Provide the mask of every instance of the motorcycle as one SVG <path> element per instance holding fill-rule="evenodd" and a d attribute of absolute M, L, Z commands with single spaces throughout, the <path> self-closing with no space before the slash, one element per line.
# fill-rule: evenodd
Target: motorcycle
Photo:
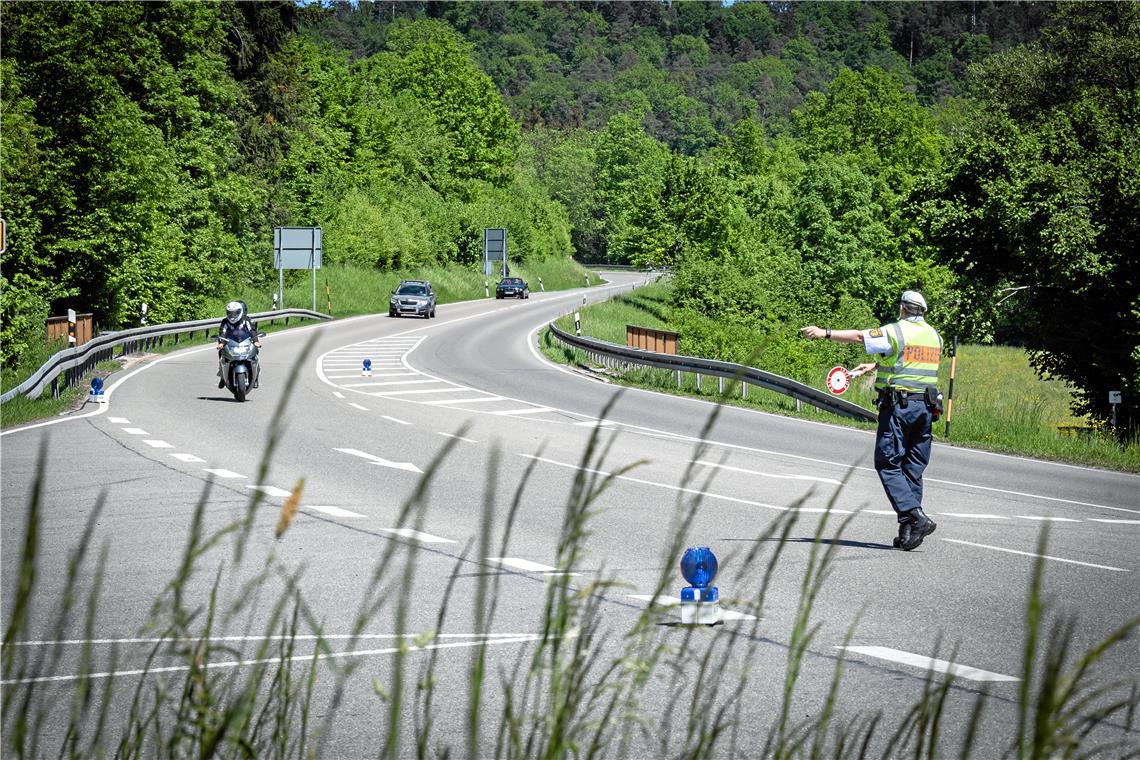
<path fill-rule="evenodd" d="M 222 377 L 226 386 L 233 394 L 236 401 L 243 402 L 259 377 L 258 347 L 254 345 L 252 336 L 239 341 L 218 336 L 217 341 L 223 343 L 220 353 Z M 265 333 L 259 333 L 258 338 L 262 337 Z"/>

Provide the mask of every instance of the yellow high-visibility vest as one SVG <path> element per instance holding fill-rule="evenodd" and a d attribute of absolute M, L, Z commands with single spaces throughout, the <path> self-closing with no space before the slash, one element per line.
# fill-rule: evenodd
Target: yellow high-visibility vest
<path fill-rule="evenodd" d="M 921 392 L 937 383 L 938 371 L 942 348 L 942 340 L 938 332 L 920 318 L 913 320 L 902 320 L 882 328 L 892 345 L 892 354 L 880 355 L 877 360 L 877 374 L 875 388 L 881 390 L 890 386 L 898 389 Z"/>

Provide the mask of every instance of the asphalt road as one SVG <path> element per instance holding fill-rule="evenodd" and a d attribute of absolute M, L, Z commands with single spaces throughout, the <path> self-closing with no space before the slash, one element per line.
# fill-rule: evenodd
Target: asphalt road
<path fill-rule="evenodd" d="M 926 483 L 926 508 L 940 528 L 913 554 L 890 550 L 895 524 L 870 462 L 871 433 L 814 421 L 793 419 L 643 391 L 618 389 L 547 362 L 534 347 L 535 330 L 557 315 L 642 281 L 640 275 L 614 274 L 612 285 L 509 302 L 490 300 L 440 306 L 435 321 L 365 317 L 273 334 L 264 339 L 262 386 L 242 405 L 216 389 L 214 350 L 208 345 L 162 356 L 114 379 L 107 406 L 2 436 L 2 623 L 13 619 L 31 492 L 45 454 L 36 584 L 26 640 L 20 651 L 57 654 L 52 683 L 36 687 L 46 706 L 71 693 L 80 670 L 128 673 L 111 678 L 128 697 L 148 654 L 157 598 L 162 620 L 204 490 L 203 533 L 250 518 L 240 557 L 234 532 L 203 552 L 178 598 L 194 615 L 187 630 L 201 633 L 212 586 L 219 589 L 213 636 L 233 636 L 219 660 L 257 659 L 252 641 L 280 628 L 272 601 L 288 591 L 281 573 L 273 573 L 257 596 L 247 591 L 269 558 L 295 577 L 308 620 L 333 638 L 317 670 L 330 677 L 353 663 L 324 751 L 335 757 L 375 756 L 384 740 L 388 705 L 376 693 L 403 657 L 416 675 L 435 657 L 434 727 L 426 744 L 467 755 L 466 718 L 474 645 L 491 634 L 478 755 L 496 755 L 504 702 L 515 699 L 547 621 L 547 600 L 560 588 L 580 594 L 572 640 L 598 664 L 588 679 L 632 682 L 631 641 L 666 648 L 670 665 L 639 687 L 637 702 L 652 729 L 634 731 L 626 752 L 634 757 L 676 753 L 683 744 L 693 689 L 719 706 L 746 674 L 734 734 L 707 754 L 761 754 L 778 714 L 806 578 L 828 551 L 827 575 L 815 597 L 790 722 L 816 720 L 843 654 L 836 713 L 843 722 L 877 710 L 888 727 L 871 744 L 879 750 L 921 695 L 929 666 L 954 672 L 940 741 L 955 752 L 980 691 L 990 694 L 973 756 L 1000 756 L 1016 735 L 1026 634 L 1026 599 L 1035 564 L 1043 567 L 1044 642 L 1061 640 L 1053 625 L 1073 615 L 1072 650 L 1084 651 L 1140 611 L 1140 477 L 936 445 Z M 708 545 L 719 556 L 724 625 L 698 630 L 675 627 L 679 546 Z M 1140 677 L 1140 658 L 1134 639 L 1112 649 L 1089 676 L 1091 686 Z M 273 533 L 285 495 L 304 478 L 300 513 L 279 541 Z M 92 530 L 90 554 L 72 579 L 67 564 L 102 493 L 105 500 Z M 440 633 L 425 652 L 400 653 L 393 637 L 403 631 Z M 410 754 L 424 730 L 411 709 L 403 715 L 398 754 Z M 1140 741 L 1119 716 L 1093 732 L 1097 741 Z M 579 525 L 567 526 L 567 505 L 583 502 L 579 489 L 603 484 Z M 80 609 L 95 577 L 101 581 L 93 615 L 59 609 L 71 590 Z M 184 659 L 162 652 L 152 665 L 172 669 L 161 676 L 180 684 Z M 363 617 L 362 656 L 342 656 L 367 604 L 379 610 Z M 536 715 L 557 692 L 544 682 L 525 704 Z M 313 702 L 324 716 L 336 690 L 319 679 Z M 42 730 L 59 742 L 68 716 L 58 708 Z M 623 639 L 648 608 L 653 625 Z M 110 723 L 123 723 L 126 707 L 116 703 Z M 362 359 L 372 360 L 372 377 L 361 377 Z M 301 641 L 295 654 L 309 657 L 312 645 Z"/>

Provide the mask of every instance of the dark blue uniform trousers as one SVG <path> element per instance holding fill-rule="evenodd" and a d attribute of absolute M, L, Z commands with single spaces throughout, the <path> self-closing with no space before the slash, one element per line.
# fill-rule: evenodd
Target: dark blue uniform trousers
<path fill-rule="evenodd" d="M 909 400 L 905 408 L 886 402 L 880 405 L 875 450 L 875 466 L 889 501 L 901 521 L 904 513 L 922 505 L 923 486 L 922 477 L 930 456 L 932 436 L 932 416 L 921 396 Z"/>

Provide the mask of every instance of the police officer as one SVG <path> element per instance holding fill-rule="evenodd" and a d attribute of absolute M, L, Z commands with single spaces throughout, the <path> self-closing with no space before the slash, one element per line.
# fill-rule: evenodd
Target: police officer
<path fill-rule="evenodd" d="M 923 491 L 922 477 L 929 460 L 932 438 L 932 422 L 941 412 L 941 397 L 936 387 L 942 344 L 941 336 L 923 319 L 928 306 L 920 292 L 908 290 L 900 298 L 898 322 L 868 330 L 834 330 L 812 326 L 802 328 L 801 332 L 808 340 L 821 338 L 847 343 L 862 343 L 867 353 L 878 356 L 877 361 L 859 365 L 850 375 L 857 376 L 877 369 L 876 386 L 879 412 L 875 451 L 875 466 L 888 498 L 897 515 L 899 532 L 893 545 L 906 551 L 914 550 L 936 529 L 936 523 L 926 516 L 921 507 Z"/>

